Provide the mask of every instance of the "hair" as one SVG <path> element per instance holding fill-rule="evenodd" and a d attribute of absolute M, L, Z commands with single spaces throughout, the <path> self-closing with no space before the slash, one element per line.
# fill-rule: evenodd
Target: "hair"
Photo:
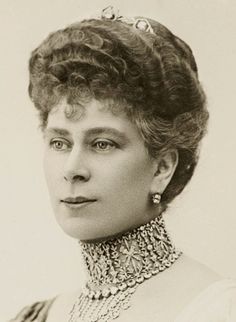
<path fill-rule="evenodd" d="M 30 77 L 29 94 L 39 112 L 42 128 L 46 127 L 48 115 L 51 110 L 64 96 L 69 104 L 84 104 L 93 98 L 103 102 L 108 102 L 111 109 L 125 112 L 130 119 L 136 124 L 143 138 L 150 155 L 155 158 L 163 151 L 177 149 L 179 156 L 179 161 L 173 177 L 163 194 L 161 204 L 165 211 L 167 206 L 184 188 L 192 176 L 198 160 L 199 152 L 199 144 L 206 131 L 208 117 L 205 95 L 198 78 L 198 73 L 196 63 L 190 47 L 161 24 L 151 19 L 147 19 L 153 29 L 153 34 L 135 28 L 123 22 L 104 19 L 89 19 L 74 24 L 50 34 L 42 44 L 32 52 L 29 64 Z"/>

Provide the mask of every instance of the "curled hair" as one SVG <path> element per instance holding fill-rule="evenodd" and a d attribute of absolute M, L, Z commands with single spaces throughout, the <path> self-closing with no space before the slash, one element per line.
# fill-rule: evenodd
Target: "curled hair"
<path fill-rule="evenodd" d="M 108 101 L 113 102 L 113 107 L 125 111 L 132 121 L 136 124 L 142 135 L 146 146 L 151 156 L 155 157 L 164 150 L 177 149 L 179 154 L 179 162 L 171 181 L 162 196 L 162 205 L 164 210 L 170 201 L 181 192 L 191 178 L 198 160 L 198 146 L 205 133 L 208 117 L 208 113 L 205 107 L 205 95 L 198 79 L 197 67 L 191 50 L 187 44 L 158 22 L 148 19 L 155 33 L 153 34 L 138 30 L 120 21 L 91 19 L 85 20 L 53 33 L 38 47 L 32 53 L 29 65 L 30 75 L 29 94 L 40 114 L 42 127 L 46 126 L 49 111 L 58 103 L 62 97 L 66 97 L 68 104 L 84 104 L 93 98 L 103 102 Z"/>

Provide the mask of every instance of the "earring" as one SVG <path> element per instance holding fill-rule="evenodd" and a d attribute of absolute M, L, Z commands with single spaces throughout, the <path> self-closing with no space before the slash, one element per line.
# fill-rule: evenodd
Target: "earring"
<path fill-rule="evenodd" d="M 161 199 L 161 194 L 160 193 L 156 193 L 152 195 L 152 202 L 156 205 L 160 203 Z"/>

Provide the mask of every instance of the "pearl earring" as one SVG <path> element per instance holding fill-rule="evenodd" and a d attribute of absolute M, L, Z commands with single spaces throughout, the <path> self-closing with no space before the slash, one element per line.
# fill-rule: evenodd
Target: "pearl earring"
<path fill-rule="evenodd" d="M 152 195 L 152 202 L 156 205 L 160 203 L 161 199 L 161 194 L 160 193 L 156 193 Z"/>

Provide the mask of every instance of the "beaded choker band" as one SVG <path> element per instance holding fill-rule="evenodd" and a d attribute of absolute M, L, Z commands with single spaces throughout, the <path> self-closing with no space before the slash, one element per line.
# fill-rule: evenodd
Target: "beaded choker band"
<path fill-rule="evenodd" d="M 138 285 L 155 275 L 169 267 L 174 263 L 181 253 L 175 250 L 166 231 L 163 218 L 159 217 L 144 225 L 115 239 L 98 243 L 84 243 L 80 242 L 89 277 L 88 281 L 81 294 L 78 298 L 72 309 L 69 322 L 75 322 L 79 320 L 90 322 L 105 322 L 110 321 L 118 317 L 122 309 L 127 309 L 130 305 L 131 294 L 134 293 Z"/>

